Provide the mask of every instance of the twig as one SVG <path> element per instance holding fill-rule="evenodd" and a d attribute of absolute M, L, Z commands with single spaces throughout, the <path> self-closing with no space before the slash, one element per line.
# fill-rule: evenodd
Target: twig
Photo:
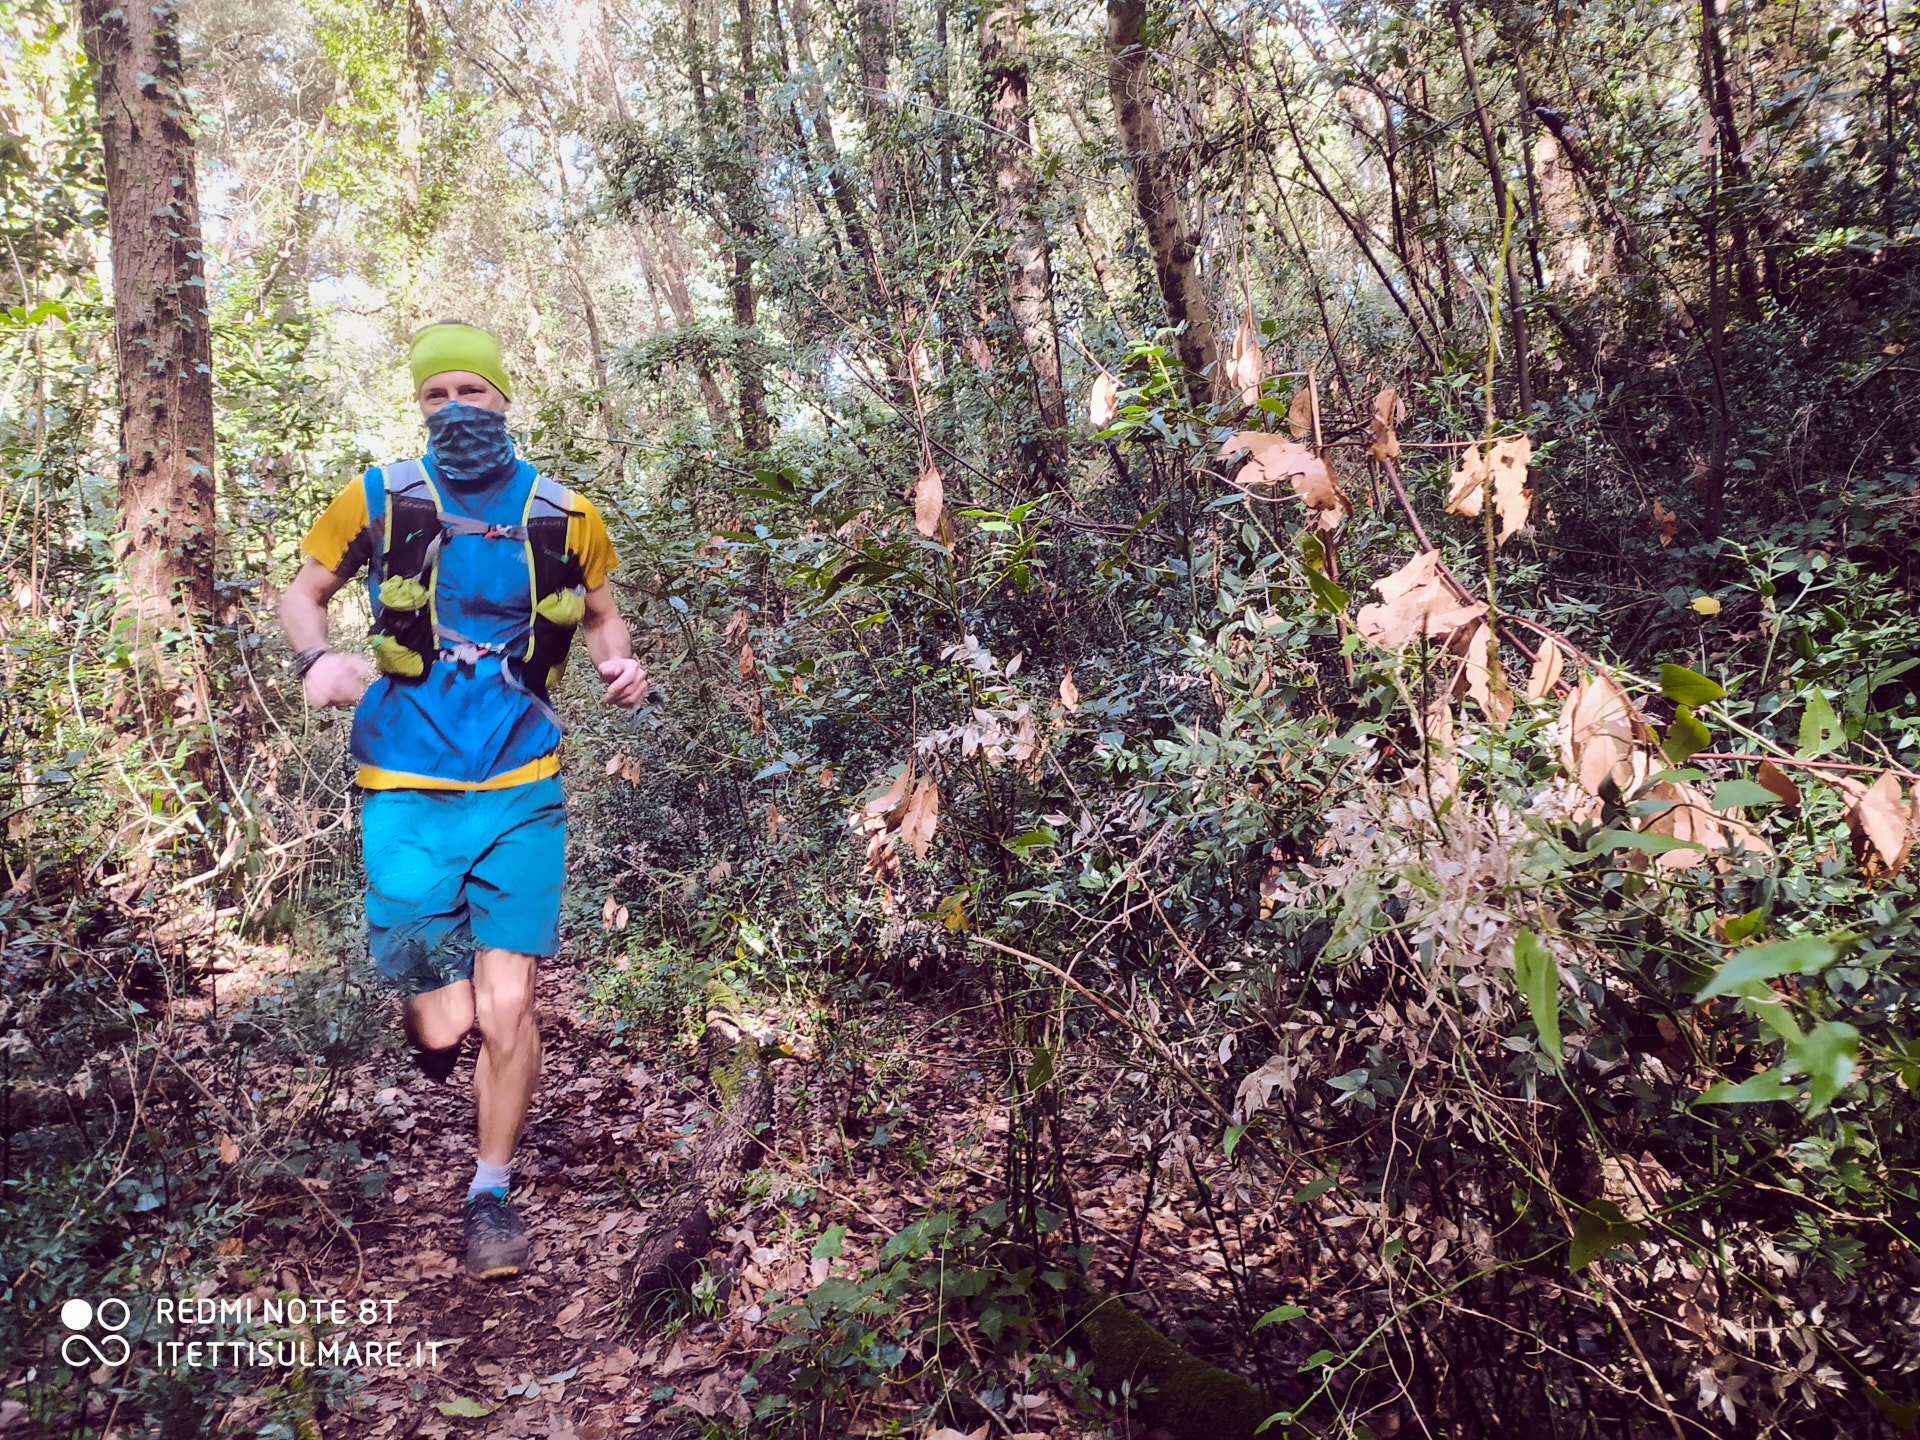
<path fill-rule="evenodd" d="M 1779 756 L 1768 756 L 1705 751 L 1697 752 L 1690 758 L 1755 763 L 1769 762 L 1777 766 L 1801 768 L 1839 770 L 1878 774 L 1883 773 L 1894 773 L 1915 781 L 1920 781 L 1920 774 L 1897 765 L 1875 766 L 1796 759 Z"/>

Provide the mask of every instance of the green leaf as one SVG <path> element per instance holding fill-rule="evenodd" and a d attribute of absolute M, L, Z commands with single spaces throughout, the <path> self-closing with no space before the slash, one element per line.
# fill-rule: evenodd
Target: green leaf
<path fill-rule="evenodd" d="M 1295 1305 L 1281 1305 L 1269 1311 L 1258 1320 L 1252 1328 L 1255 1332 L 1268 1324 L 1280 1323 L 1304 1317 L 1307 1313 L 1305 1308 Z"/>
<path fill-rule="evenodd" d="M 1742 950 L 1728 959 L 1697 994 L 1696 1001 L 1703 1001 L 1732 991 L 1750 982 L 1763 981 L 1785 974 L 1815 974 L 1831 964 L 1839 952 L 1839 945 L 1827 937 L 1806 936 Z"/>
<path fill-rule="evenodd" d="M 1309 587 L 1314 597 L 1316 609 L 1331 614 L 1344 614 L 1351 598 L 1347 591 L 1318 571 L 1309 569 L 1305 572 Z"/>
<path fill-rule="evenodd" d="M 1667 664 L 1661 666 L 1661 692 L 1669 699 L 1681 705 L 1693 708 L 1724 698 L 1726 693 L 1723 687 L 1709 678 L 1682 666 Z"/>
<path fill-rule="evenodd" d="M 435 1402 L 435 1408 L 442 1414 L 448 1416 L 478 1418 L 492 1414 L 495 1407 L 478 1400 L 465 1397 L 458 1397 L 449 1401 Z"/>
<path fill-rule="evenodd" d="M 1291 1198 L 1297 1203 L 1309 1203 L 1323 1195 L 1337 1183 L 1337 1175 L 1333 1172 L 1329 1172 L 1308 1183 Z"/>
<path fill-rule="evenodd" d="M 1801 1041 L 1787 1045 L 1790 1068 L 1805 1071 L 1810 1083 L 1810 1117 L 1824 1110 L 1852 1078 L 1860 1043 L 1860 1035 L 1857 1029 L 1843 1022 L 1827 1021 L 1818 1025 Z"/>
<path fill-rule="evenodd" d="M 1764 924 L 1765 917 L 1763 908 L 1757 908 L 1745 914 L 1729 919 L 1724 927 L 1728 941 L 1737 943 L 1751 938 Z"/>
<path fill-rule="evenodd" d="M 827 1258 L 838 1257 L 843 1254 L 843 1240 L 848 1227 L 841 1225 L 828 1228 L 815 1242 L 811 1252 L 812 1258 Z"/>
<path fill-rule="evenodd" d="M 1715 787 L 1712 804 L 1715 810 L 1723 811 L 1739 807 L 1755 807 L 1781 804 L 1781 797 L 1754 781 L 1743 779 L 1734 779 L 1722 782 Z"/>
<path fill-rule="evenodd" d="M 1706 1104 L 1758 1103 L 1797 1099 L 1798 1088 L 1784 1083 L 1782 1070 L 1774 1069 L 1754 1076 L 1736 1085 L 1723 1080 L 1709 1087 L 1699 1098 L 1697 1103 Z"/>
<path fill-rule="evenodd" d="M 1026 1089 L 1030 1092 L 1038 1091 L 1053 1081 L 1055 1073 L 1053 1051 L 1047 1047 L 1040 1047 L 1035 1050 L 1026 1075 Z"/>
<path fill-rule="evenodd" d="M 1897 1401 L 1886 1392 L 1872 1385 L 1866 1385 L 1864 1391 L 1870 1401 L 1885 1414 L 1898 1430 L 1912 1432 L 1920 1428 L 1920 1402 L 1907 1402 Z"/>
<path fill-rule="evenodd" d="M 1380 1259 L 1384 1262 L 1390 1262 L 1406 1249 L 1406 1241 L 1404 1236 L 1396 1236 L 1386 1242 L 1382 1247 L 1380 1253 Z"/>
<path fill-rule="evenodd" d="M 1706 847 L 1696 842 L 1680 840 L 1674 837 L 1613 829 L 1599 831 L 1586 846 L 1588 854 L 1598 854 L 1620 849 L 1632 849 L 1655 855 L 1682 849 L 1696 850 L 1705 853 Z"/>
<path fill-rule="evenodd" d="M 1569 1252 L 1569 1267 L 1575 1274 L 1583 1269 L 1594 1259 L 1615 1248 L 1636 1243 L 1644 1237 L 1639 1226 L 1627 1220 L 1613 1201 L 1601 1200 L 1580 1210 Z"/>
<path fill-rule="evenodd" d="M 1685 762 L 1688 758 L 1711 745 L 1711 736 L 1706 726 L 1696 718 L 1689 707 L 1682 705 L 1677 708 L 1674 720 L 1668 727 L 1662 742 L 1662 752 L 1668 760 L 1677 765 Z"/>
<path fill-rule="evenodd" d="M 1235 1148 L 1249 1127 L 1245 1125 L 1234 1125 L 1227 1127 L 1223 1137 L 1223 1154 L 1230 1158 Z"/>
<path fill-rule="evenodd" d="M 1319 1368 L 1338 1360 L 1341 1356 L 1336 1352 L 1324 1349 L 1316 1352 L 1300 1365 L 1299 1372 L 1304 1373 L 1309 1370 Z"/>
<path fill-rule="evenodd" d="M 1822 692 L 1816 688 L 1809 691 L 1799 733 L 1799 754 L 1803 758 L 1836 749 L 1844 742 L 1844 731 L 1831 706 Z"/>
<path fill-rule="evenodd" d="M 1513 950 L 1516 981 L 1527 1002 L 1539 1035 L 1541 1048 L 1556 1071 L 1562 1067 L 1560 1018 L 1558 997 L 1559 975 L 1556 963 L 1547 949 L 1531 931 L 1521 930 L 1515 936 Z"/>

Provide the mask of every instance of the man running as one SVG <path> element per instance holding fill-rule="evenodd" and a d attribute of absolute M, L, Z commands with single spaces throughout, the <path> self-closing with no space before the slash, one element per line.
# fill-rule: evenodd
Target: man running
<path fill-rule="evenodd" d="M 516 458 L 505 420 L 512 392 L 496 340 L 476 327 L 447 320 L 424 329 L 410 347 L 410 373 L 429 437 L 426 455 L 373 469 L 337 496 L 304 539 L 305 564 L 281 601 L 281 616 L 310 705 L 356 706 L 351 743 L 361 789 L 369 938 L 374 967 L 404 995 L 404 1025 L 424 1074 L 446 1080 L 476 1019 L 483 1039 L 473 1072 L 478 1114 L 478 1163 L 463 1209 L 469 1276 L 514 1276 L 528 1259 L 529 1242 L 507 1198 L 510 1164 L 540 1071 L 542 1049 L 533 1007 L 537 960 L 556 953 L 564 866 L 564 803 L 557 774 L 561 731 L 548 697 L 578 627 L 611 703 L 630 707 L 644 699 L 648 682 L 605 579 L 617 560 L 596 507 Z M 364 566 L 369 573 L 374 661 L 329 649 L 327 605 Z"/>

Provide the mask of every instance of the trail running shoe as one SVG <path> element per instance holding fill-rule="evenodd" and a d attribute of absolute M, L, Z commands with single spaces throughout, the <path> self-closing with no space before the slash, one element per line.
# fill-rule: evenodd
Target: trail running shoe
<path fill-rule="evenodd" d="M 463 1211 L 466 1246 L 466 1271 L 474 1279 L 506 1278 L 517 1274 L 529 1257 L 530 1246 L 520 1221 L 505 1196 L 491 1191 L 483 1191 L 466 1199 Z"/>

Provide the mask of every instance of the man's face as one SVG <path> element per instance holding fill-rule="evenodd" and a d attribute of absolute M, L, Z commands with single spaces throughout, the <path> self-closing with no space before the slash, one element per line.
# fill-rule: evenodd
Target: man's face
<path fill-rule="evenodd" d="M 481 409 L 504 413 L 509 407 L 509 400 L 485 378 L 471 372 L 451 371 L 432 375 L 421 388 L 419 402 L 423 417 L 430 417 L 446 405 L 455 401 Z"/>

